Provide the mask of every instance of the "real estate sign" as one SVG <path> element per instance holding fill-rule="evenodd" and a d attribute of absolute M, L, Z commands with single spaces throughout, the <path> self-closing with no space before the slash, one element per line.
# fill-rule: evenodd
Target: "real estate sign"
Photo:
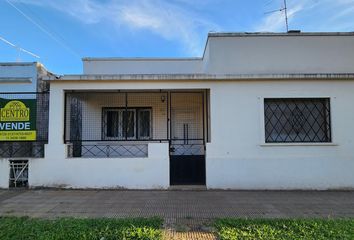
<path fill-rule="evenodd" d="M 16 100 L 0 99 L 0 141 L 36 141 L 36 99 L 20 99 Z"/>

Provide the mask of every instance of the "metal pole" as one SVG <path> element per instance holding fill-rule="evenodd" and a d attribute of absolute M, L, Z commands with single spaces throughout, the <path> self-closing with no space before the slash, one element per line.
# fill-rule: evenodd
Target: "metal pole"
<path fill-rule="evenodd" d="M 128 117 L 127 113 L 129 112 L 127 112 L 128 108 L 128 96 L 126 91 L 125 94 L 125 114 L 123 114 L 123 120 L 125 135 L 125 140 L 127 140 L 127 135 L 128 121 L 126 120 L 128 120 L 127 116 Z"/>
<path fill-rule="evenodd" d="M 288 20 L 287 6 L 287 2 L 288 1 L 284 0 L 284 9 L 285 15 L 286 27 L 287 33 L 289 31 Z"/>

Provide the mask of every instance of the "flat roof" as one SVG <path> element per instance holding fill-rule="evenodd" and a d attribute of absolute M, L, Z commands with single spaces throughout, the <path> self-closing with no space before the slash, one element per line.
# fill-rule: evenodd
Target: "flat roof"
<path fill-rule="evenodd" d="M 208 37 L 248 37 L 275 36 L 288 36 L 292 37 L 299 36 L 354 36 L 354 32 L 303 32 L 296 30 L 291 30 L 288 32 L 283 32 L 285 33 L 279 32 L 280 33 L 274 32 L 210 32 L 208 33 Z"/>
<path fill-rule="evenodd" d="M 180 57 L 182 58 L 176 57 L 84 57 L 83 56 L 82 61 L 199 61 L 203 59 L 200 57 Z"/>
<path fill-rule="evenodd" d="M 101 74 L 93 75 L 89 74 L 85 75 L 68 75 L 47 77 L 43 80 L 54 81 L 133 81 L 146 81 L 144 80 L 151 81 L 229 81 L 252 80 L 354 80 L 354 73 L 349 73 L 347 74 L 117 74 L 111 75 Z"/>
<path fill-rule="evenodd" d="M 39 63 L 37 62 L 0 62 L 0 66 L 29 66 L 36 65 Z"/>

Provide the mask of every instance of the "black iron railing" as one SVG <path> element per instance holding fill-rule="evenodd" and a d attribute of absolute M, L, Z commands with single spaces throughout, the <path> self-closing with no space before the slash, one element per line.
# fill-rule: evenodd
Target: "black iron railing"
<path fill-rule="evenodd" d="M 203 139 L 177 139 L 179 140 L 173 139 L 175 140 L 170 140 L 170 155 L 180 156 L 185 155 L 183 156 L 190 155 L 196 156 L 199 155 L 204 155 L 205 153 L 205 144 Z"/>
<path fill-rule="evenodd" d="M 44 156 L 44 146 L 46 142 L 0 142 L 0 157 L 3 158 L 43 158 Z"/>
<path fill-rule="evenodd" d="M 71 157 L 94 158 L 105 158 L 138 157 L 148 157 L 148 143 L 135 143 L 133 142 L 129 143 L 99 142 L 101 143 L 87 142 L 75 142 L 68 145 L 68 156 Z"/>

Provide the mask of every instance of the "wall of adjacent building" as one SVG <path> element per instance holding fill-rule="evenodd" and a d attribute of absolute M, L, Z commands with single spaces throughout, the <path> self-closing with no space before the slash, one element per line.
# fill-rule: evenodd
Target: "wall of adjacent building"
<path fill-rule="evenodd" d="M 0 188 L 8 188 L 9 186 L 9 185 L 10 167 L 8 159 L 0 159 Z"/>
<path fill-rule="evenodd" d="M 37 92 L 37 63 L 33 62 L 34 63 L 0 63 L 0 92 Z"/>

